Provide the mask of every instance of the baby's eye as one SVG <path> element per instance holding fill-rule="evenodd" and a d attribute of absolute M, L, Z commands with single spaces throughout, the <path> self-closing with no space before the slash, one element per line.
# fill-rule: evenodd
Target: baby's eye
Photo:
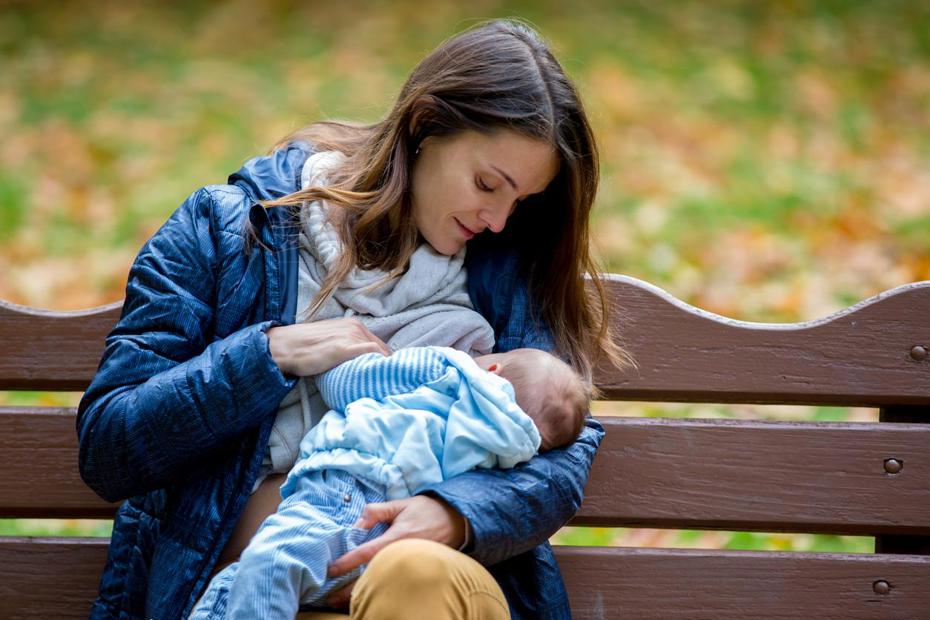
<path fill-rule="evenodd" d="M 481 191 L 488 192 L 492 192 L 493 189 L 486 185 L 480 177 L 476 177 L 476 185 Z"/>

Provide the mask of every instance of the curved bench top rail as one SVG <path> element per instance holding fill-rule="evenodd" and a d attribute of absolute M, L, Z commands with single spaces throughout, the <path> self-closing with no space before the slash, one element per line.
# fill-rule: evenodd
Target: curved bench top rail
<path fill-rule="evenodd" d="M 617 332 L 638 366 L 622 371 L 599 368 L 595 379 L 608 399 L 678 402 L 821 404 L 866 406 L 919 405 L 930 404 L 930 355 L 922 355 L 920 346 L 930 353 L 930 281 L 908 284 L 882 293 L 820 320 L 788 324 L 750 323 L 727 318 L 688 305 L 649 283 L 622 276 L 612 276 L 607 288 Z"/>
<path fill-rule="evenodd" d="M 930 426 L 918 424 L 783 423 L 728 420 L 687 420 L 602 418 L 608 433 L 597 455 L 575 525 L 662 527 L 666 528 L 820 532 L 855 534 L 929 534 L 930 522 Z M 102 501 L 80 480 L 73 409 L 0 408 L 0 470 L 5 474 L 0 490 L 0 517 L 111 517 L 116 506 Z M 885 471 L 884 460 L 895 457 L 904 467 L 894 476 Z"/>
<path fill-rule="evenodd" d="M 881 406 L 930 404 L 930 355 L 921 358 L 919 346 L 930 352 L 930 282 L 918 282 L 889 290 L 820 320 L 791 324 L 750 323 L 723 317 L 691 306 L 650 284 L 624 276 L 611 276 L 607 289 L 617 330 L 638 366 L 621 372 L 599 368 L 595 380 L 609 399 L 679 402 L 814 404 Z M 0 389 L 83 390 L 99 364 L 105 337 L 120 316 L 120 302 L 80 312 L 56 312 L 27 308 L 0 301 L 0 336 L 6 347 L 0 359 Z"/>
<path fill-rule="evenodd" d="M 24 307 L 0 300 L 0 339 L 4 344 L 4 350 L 0 357 L 0 390 L 37 390 L 84 391 L 97 369 L 104 346 L 104 339 L 119 319 L 122 302 L 74 312 L 60 312 Z"/>

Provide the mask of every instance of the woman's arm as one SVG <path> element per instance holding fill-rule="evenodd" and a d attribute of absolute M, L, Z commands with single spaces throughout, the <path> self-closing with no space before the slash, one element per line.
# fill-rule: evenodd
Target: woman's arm
<path fill-rule="evenodd" d="M 84 481 L 104 499 L 114 501 L 167 485 L 185 468 L 245 430 L 256 426 L 294 385 L 283 375 L 270 355 L 266 331 L 275 324 L 268 322 L 252 325 L 221 339 L 213 339 L 218 263 L 217 237 L 228 232 L 219 231 L 213 196 L 205 188 L 191 195 L 142 249 L 131 269 L 121 319 L 108 337 L 100 366 L 79 407 L 77 422 L 80 470 Z"/>
<path fill-rule="evenodd" d="M 487 566 L 528 550 L 545 541 L 572 517 L 580 506 L 593 459 L 604 435 L 604 428 L 590 416 L 578 439 L 567 448 L 548 451 L 510 470 L 475 470 L 449 479 L 430 488 L 425 492 L 441 499 L 467 519 L 471 539 L 464 550 Z M 530 299 L 526 285 L 518 275 L 518 256 L 507 244 L 491 238 L 490 243 L 470 245 L 465 263 L 469 272 L 469 292 L 475 306 L 494 327 L 498 350 L 505 351 L 522 347 L 538 348 L 551 351 L 554 347 L 548 327 L 532 319 Z"/>
<path fill-rule="evenodd" d="M 603 427 L 590 417 L 577 441 L 567 448 L 551 450 L 511 469 L 478 469 L 453 477 L 423 491 L 441 499 L 467 519 L 472 537 L 464 551 L 485 565 L 491 565 L 529 550 L 545 541 L 571 518 L 581 504 L 583 492 L 595 453 L 604 435 Z"/>

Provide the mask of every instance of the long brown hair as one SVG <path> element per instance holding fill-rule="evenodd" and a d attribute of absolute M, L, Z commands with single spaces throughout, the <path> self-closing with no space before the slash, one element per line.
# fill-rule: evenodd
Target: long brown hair
<path fill-rule="evenodd" d="M 275 149 L 297 140 L 309 141 L 316 149 L 341 151 L 347 158 L 331 173 L 327 187 L 309 187 L 264 205 L 297 207 L 306 201 L 323 199 L 342 208 L 342 216 L 334 221 L 346 248 L 304 317 L 312 317 L 353 267 L 382 269 L 392 274 L 402 273 L 420 240 L 411 212 L 410 188 L 413 158 L 420 141 L 429 136 L 447 136 L 470 129 L 485 133 L 504 128 L 554 144 L 560 160 L 559 172 L 543 193 L 523 201 L 493 243 L 505 243 L 518 252 L 520 273 L 527 281 L 535 318 L 550 326 L 557 349 L 587 378 L 601 353 L 619 367 L 630 361 L 611 334 L 605 290 L 589 248 L 589 216 L 597 189 L 599 173 L 596 144 L 576 89 L 541 37 L 527 24 L 512 19 L 481 23 L 445 41 L 418 64 L 402 88 L 392 110 L 383 120 L 367 126 L 329 120 L 308 125 L 283 139 Z M 584 274 L 591 274 L 592 294 L 586 290 Z M 488 231 L 471 242 L 491 235 Z"/>

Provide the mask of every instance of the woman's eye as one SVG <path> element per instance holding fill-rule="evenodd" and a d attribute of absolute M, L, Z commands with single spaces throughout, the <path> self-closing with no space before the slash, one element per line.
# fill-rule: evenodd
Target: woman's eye
<path fill-rule="evenodd" d="M 485 192 L 489 192 L 493 191 L 493 189 L 486 185 L 480 177 L 479 177 L 477 178 L 476 179 L 476 184 L 477 186 L 480 190 Z"/>

